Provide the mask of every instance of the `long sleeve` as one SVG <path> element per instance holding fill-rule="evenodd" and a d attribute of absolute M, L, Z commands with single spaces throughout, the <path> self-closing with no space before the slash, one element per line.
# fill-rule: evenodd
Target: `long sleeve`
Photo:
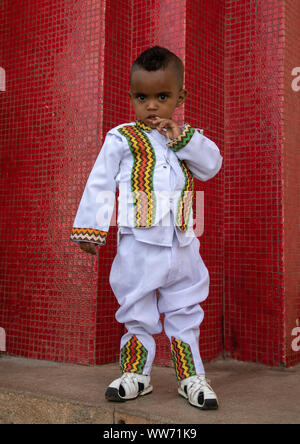
<path fill-rule="evenodd" d="M 175 139 L 168 143 L 168 147 L 172 149 L 180 160 L 184 160 L 189 169 L 196 178 L 202 181 L 207 181 L 216 175 L 221 168 L 223 159 L 217 146 L 214 142 L 209 139 L 193 128 L 188 124 L 186 124 L 181 135 Z"/>
<path fill-rule="evenodd" d="M 84 241 L 104 245 L 106 240 L 114 207 L 116 186 L 116 179 L 123 154 L 123 143 L 122 138 L 109 132 L 106 136 L 104 143 L 87 180 L 86 184 L 77 212 L 72 229 L 71 240 L 77 242 Z"/>

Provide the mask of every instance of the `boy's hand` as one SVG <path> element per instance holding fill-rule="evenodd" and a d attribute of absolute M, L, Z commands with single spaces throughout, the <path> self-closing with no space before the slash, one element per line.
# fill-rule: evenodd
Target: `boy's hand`
<path fill-rule="evenodd" d="M 95 255 L 97 254 L 96 245 L 92 243 L 86 242 L 79 242 L 79 245 L 82 250 L 88 253 Z"/>
<path fill-rule="evenodd" d="M 157 117 L 153 120 L 154 125 L 156 125 L 156 128 L 161 134 L 170 139 L 175 139 L 182 134 L 182 132 L 180 128 L 176 122 L 174 120 L 170 119 L 165 119 Z"/>

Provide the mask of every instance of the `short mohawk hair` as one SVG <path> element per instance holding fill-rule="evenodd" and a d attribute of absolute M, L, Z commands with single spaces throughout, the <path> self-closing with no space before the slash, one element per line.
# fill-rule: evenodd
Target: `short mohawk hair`
<path fill-rule="evenodd" d="M 170 65 L 174 68 L 177 74 L 179 82 L 182 88 L 184 76 L 184 67 L 183 63 L 180 58 L 166 48 L 158 46 L 153 47 L 149 48 L 140 54 L 138 58 L 134 62 L 131 68 L 130 75 L 130 82 L 135 69 L 140 68 L 149 71 L 163 70 L 167 69 Z"/>

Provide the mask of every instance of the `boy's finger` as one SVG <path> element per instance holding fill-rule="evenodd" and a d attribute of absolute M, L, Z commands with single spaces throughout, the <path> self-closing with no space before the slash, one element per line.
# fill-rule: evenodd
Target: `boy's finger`
<path fill-rule="evenodd" d="M 162 125 L 169 120 L 162 118 L 155 116 L 157 117 L 153 118 L 153 120 L 154 124 L 158 126 Z"/>
<path fill-rule="evenodd" d="M 167 128 L 171 127 L 171 126 L 168 120 L 163 120 L 163 121 L 159 123 L 158 128 L 161 130 L 166 130 Z"/>
<path fill-rule="evenodd" d="M 155 118 L 154 116 L 152 120 L 156 122 L 157 123 L 158 123 L 163 120 L 163 119 L 157 116 L 155 116 Z"/>
<path fill-rule="evenodd" d="M 159 125 L 164 125 L 169 124 L 169 120 L 167 119 L 161 119 L 159 123 Z"/>
<path fill-rule="evenodd" d="M 95 255 L 96 253 L 96 249 L 94 244 L 89 244 L 89 247 L 87 251 L 90 253 Z"/>
<path fill-rule="evenodd" d="M 84 242 L 80 242 L 80 248 L 84 251 L 88 253 L 96 255 L 94 254 L 98 253 L 96 251 L 95 245 L 93 244 L 88 243 Z"/>

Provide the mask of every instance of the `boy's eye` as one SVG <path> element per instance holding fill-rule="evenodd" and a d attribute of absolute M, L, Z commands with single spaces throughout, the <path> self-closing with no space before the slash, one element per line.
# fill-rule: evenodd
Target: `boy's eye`
<path fill-rule="evenodd" d="M 159 99 L 163 101 L 167 99 L 168 96 L 165 94 L 159 94 Z"/>
<path fill-rule="evenodd" d="M 146 96 L 143 94 L 137 94 L 136 97 L 138 101 L 143 102 L 146 100 Z M 158 98 L 161 101 L 165 101 L 167 99 L 168 95 L 166 94 L 160 94 L 159 93 Z"/>

